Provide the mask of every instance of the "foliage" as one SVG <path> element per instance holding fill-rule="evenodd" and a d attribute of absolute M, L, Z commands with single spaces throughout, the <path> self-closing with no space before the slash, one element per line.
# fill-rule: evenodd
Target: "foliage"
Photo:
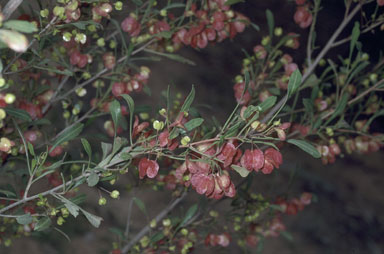
<path fill-rule="evenodd" d="M 82 215 L 95 227 L 99 227 L 103 219 L 87 210 L 79 186 L 87 186 L 98 190 L 100 207 L 108 204 L 107 198 L 118 199 L 128 191 L 114 189 L 115 182 L 126 174 L 158 189 L 170 189 L 175 199 L 165 209 L 135 236 L 129 236 L 130 213 L 125 231 L 112 229 L 119 239 L 113 243 L 113 253 L 191 253 L 200 245 L 227 247 L 232 241 L 242 248 L 262 247 L 264 238 L 287 234 L 282 214 L 294 215 L 312 202 L 312 194 L 304 192 L 296 198 L 268 197 L 250 190 L 254 174 L 273 174 L 283 163 L 284 148 L 294 145 L 327 165 L 346 154 L 376 152 L 382 147 L 384 136 L 371 128 L 383 114 L 383 102 L 380 96 L 384 86 L 384 62 L 382 58 L 373 60 L 363 51 L 360 36 L 383 25 L 382 0 L 345 1 L 345 16 L 325 45 L 320 45 L 315 35 L 321 0 L 295 0 L 296 10 L 292 20 L 302 29 L 309 29 L 306 48 L 300 45 L 299 34 L 286 32 L 278 26 L 272 11 L 266 10 L 267 28 L 260 30 L 267 35 L 249 52 L 245 52 L 240 74 L 234 78 L 234 95 L 237 105 L 224 123 L 201 117 L 194 106 L 195 88 L 185 97 L 174 96 L 170 87 L 164 93 L 166 100 L 165 105 L 141 105 L 136 94 L 151 95 L 150 69 L 140 63 L 166 58 L 186 64 L 196 64 L 176 53 L 181 47 L 189 47 L 199 50 L 233 38 L 238 34 L 259 27 L 247 17 L 232 8 L 238 4 L 247 5 L 246 1 L 213 0 L 163 1 L 104 1 L 56 0 L 54 4 L 39 2 L 40 12 L 23 13 L 18 19 L 7 20 L 2 15 L 0 33 L 1 58 L 0 99 L 0 130 L 1 178 L 18 180 L 0 182 L 0 243 L 9 246 L 13 237 L 40 231 L 58 230 L 71 217 Z M 205 196 L 202 202 L 185 209 L 185 216 L 167 215 L 188 195 L 195 192 Z M 338 37 L 358 13 L 371 19 L 354 25 L 350 36 L 344 39 Z M 331 49 L 350 43 L 347 56 L 325 58 Z M 130 208 L 134 204 L 147 216 L 148 205 L 132 193 Z M 213 209 L 222 199 L 231 199 L 231 210 L 219 213 Z M 306 60 L 299 65 L 292 56 L 296 50 L 305 50 Z M 105 133 L 94 133 L 101 121 Z M 225 225 L 220 225 L 220 218 L 225 218 Z M 41 187 L 44 181 L 50 187 Z"/>

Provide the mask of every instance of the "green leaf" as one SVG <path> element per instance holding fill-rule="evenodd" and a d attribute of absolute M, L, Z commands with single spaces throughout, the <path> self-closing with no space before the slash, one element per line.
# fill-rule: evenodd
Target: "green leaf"
<path fill-rule="evenodd" d="M 235 171 L 239 173 L 241 177 L 247 177 L 249 174 L 251 172 L 246 169 L 240 166 L 235 165 L 231 165 L 231 166 Z"/>
<path fill-rule="evenodd" d="M 132 135 L 133 117 L 135 105 L 133 99 L 127 94 L 122 94 L 121 96 L 123 97 L 126 102 L 127 102 L 130 114 L 129 116 L 130 118 L 130 126 L 129 130 L 130 136 L 130 141 L 132 145 Z"/>
<path fill-rule="evenodd" d="M 112 118 L 114 124 L 115 132 L 116 134 L 116 131 L 121 121 L 122 116 L 121 112 L 121 108 L 120 103 L 116 100 L 115 100 L 111 102 L 109 108 Z"/>
<path fill-rule="evenodd" d="M 16 221 L 20 224 L 22 225 L 26 225 L 32 223 L 33 219 L 33 218 L 30 213 L 29 213 L 16 217 Z"/>
<path fill-rule="evenodd" d="M 90 158 L 91 158 L 92 152 L 92 150 L 90 144 L 85 138 L 81 138 L 81 141 L 85 150 L 89 157 Z"/>
<path fill-rule="evenodd" d="M 38 220 L 38 221 L 35 226 L 34 229 L 36 231 L 43 231 L 50 227 L 51 223 L 51 219 L 48 217 L 43 217 L 42 219 Z"/>
<path fill-rule="evenodd" d="M 70 23 L 67 25 L 72 25 L 82 30 L 86 30 L 87 26 L 90 25 L 95 25 L 97 27 L 101 27 L 101 25 L 100 24 L 95 22 L 91 20 L 89 21 L 81 21 Z"/>
<path fill-rule="evenodd" d="M 229 6 L 237 3 L 244 2 L 246 1 L 242 0 L 227 0 L 225 3 L 225 5 Z"/>
<path fill-rule="evenodd" d="M 302 76 L 299 70 L 297 68 L 291 75 L 289 79 L 288 88 L 288 97 L 289 97 L 295 93 L 298 89 L 301 83 L 302 77 Z"/>
<path fill-rule="evenodd" d="M 8 107 L 4 108 L 7 114 L 11 116 L 19 119 L 25 121 L 29 122 L 32 121 L 32 120 L 28 112 L 24 110 Z"/>
<path fill-rule="evenodd" d="M 343 95 L 336 106 L 335 110 L 331 116 L 326 122 L 324 125 L 325 126 L 326 126 L 334 119 L 338 116 L 342 114 L 348 103 L 349 95 L 348 93 L 344 93 Z"/>
<path fill-rule="evenodd" d="M 158 232 L 154 234 L 150 239 L 150 243 L 155 243 L 159 241 L 164 238 L 164 233 L 162 232 Z"/>
<path fill-rule="evenodd" d="M 47 71 L 56 73 L 62 75 L 69 76 L 73 76 L 74 73 L 71 71 L 67 69 L 63 70 L 60 70 L 56 68 L 47 68 L 42 66 L 34 65 L 33 67 L 37 69 L 39 69 Z"/>
<path fill-rule="evenodd" d="M 66 199 L 62 199 L 66 208 L 67 208 L 71 215 L 72 215 L 76 218 L 77 217 L 79 213 L 80 207 L 70 201 Z"/>
<path fill-rule="evenodd" d="M 261 111 L 259 112 L 264 112 L 270 108 L 274 106 L 277 100 L 277 97 L 275 96 L 272 96 L 268 97 L 266 100 L 257 106 L 261 107 Z"/>
<path fill-rule="evenodd" d="M 111 144 L 102 142 L 101 144 L 103 156 L 102 155 L 102 159 L 103 161 L 112 150 L 112 146 Z"/>
<path fill-rule="evenodd" d="M 82 209 L 81 209 L 83 213 L 87 219 L 90 223 L 92 225 L 97 228 L 100 226 L 101 222 L 103 219 L 100 217 L 92 214 Z"/>
<path fill-rule="evenodd" d="M 71 140 L 78 136 L 82 131 L 85 124 L 77 123 L 64 131 L 63 133 L 56 138 L 49 152 L 50 152 L 58 146 L 64 142 Z"/>
<path fill-rule="evenodd" d="M 132 0 L 132 2 L 139 6 L 141 6 L 143 4 L 142 0 Z"/>
<path fill-rule="evenodd" d="M 352 55 L 352 53 L 356 45 L 358 39 L 360 35 L 360 23 L 357 21 L 356 21 L 353 28 L 351 37 L 350 48 L 350 59 Z"/>
<path fill-rule="evenodd" d="M 321 158 L 321 154 L 320 153 L 314 146 L 303 140 L 291 139 L 287 140 L 288 143 L 295 145 L 315 158 Z"/>
<path fill-rule="evenodd" d="M 29 153 L 33 156 L 35 156 L 35 154 L 33 146 L 31 143 L 27 142 L 27 145 Z"/>
<path fill-rule="evenodd" d="M 188 64 L 193 66 L 197 65 L 192 61 L 179 55 L 174 54 L 166 53 L 159 52 L 147 49 L 144 51 L 146 52 L 157 55 L 168 58 L 169 59 L 180 62 L 184 64 Z"/>
<path fill-rule="evenodd" d="M 147 214 L 146 206 L 145 206 L 144 202 L 140 199 L 136 197 L 133 197 L 133 200 L 139 209 L 145 214 Z"/>
<path fill-rule="evenodd" d="M 259 106 L 249 105 L 251 106 L 246 107 L 248 108 L 244 111 L 243 117 L 246 119 L 247 119 L 253 115 L 255 113 L 263 109 Z M 256 120 L 255 118 L 254 120 Z"/>
<path fill-rule="evenodd" d="M 99 181 L 99 176 L 96 172 L 92 172 L 88 177 L 87 180 L 88 186 L 91 187 L 95 186 Z"/>
<path fill-rule="evenodd" d="M 199 205 L 195 204 L 191 206 L 188 210 L 184 218 L 180 224 L 179 228 L 180 227 L 182 227 L 194 216 L 198 209 L 198 206 Z"/>
<path fill-rule="evenodd" d="M 34 23 L 22 20 L 11 20 L 6 22 L 2 25 L 6 28 L 14 30 L 25 33 L 31 33 L 39 31 Z"/>
<path fill-rule="evenodd" d="M 292 242 L 294 241 L 294 239 L 291 233 L 290 233 L 286 231 L 281 231 L 280 234 L 289 241 Z"/>
<path fill-rule="evenodd" d="M 179 128 L 173 128 L 170 133 L 169 138 L 170 140 L 174 139 L 178 137 L 180 133 L 181 132 Z"/>
<path fill-rule="evenodd" d="M 163 31 L 161 32 L 154 35 L 154 36 L 163 38 L 168 39 L 172 38 L 173 32 L 169 31 Z"/>
<path fill-rule="evenodd" d="M 193 86 L 192 87 L 191 91 L 185 100 L 184 103 L 181 108 L 180 113 L 187 112 L 188 112 L 191 105 L 194 99 L 195 95 L 195 90 Z"/>
<path fill-rule="evenodd" d="M 185 8 L 186 5 L 182 3 L 172 3 L 163 8 L 163 9 L 167 10 L 165 9 L 180 8 Z"/>
<path fill-rule="evenodd" d="M 11 192 L 12 191 L 4 190 L 0 189 L 0 194 L 3 194 L 7 197 L 11 198 L 15 198 L 17 197 L 15 193 Z"/>
<path fill-rule="evenodd" d="M 186 131 L 190 131 L 200 126 L 204 121 L 204 119 L 202 118 L 196 118 L 194 119 L 193 119 L 184 124 L 184 127 L 188 130 Z"/>
<path fill-rule="evenodd" d="M 268 9 L 267 8 L 266 13 L 267 20 L 269 32 L 270 37 L 272 38 L 274 33 L 273 34 L 274 30 L 274 16 L 272 12 Z"/>

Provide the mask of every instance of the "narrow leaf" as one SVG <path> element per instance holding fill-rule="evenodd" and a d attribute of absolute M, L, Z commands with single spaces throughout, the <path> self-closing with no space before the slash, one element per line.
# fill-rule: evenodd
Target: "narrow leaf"
<path fill-rule="evenodd" d="M 269 32 L 270 37 L 272 38 L 273 34 L 274 26 L 274 16 L 272 12 L 268 9 L 267 8 L 266 13 L 267 20 Z"/>
<path fill-rule="evenodd" d="M 85 138 L 81 138 L 81 141 L 85 150 L 89 157 L 90 158 L 92 154 L 92 150 L 90 144 Z"/>
<path fill-rule="evenodd" d="M 194 216 L 198 209 L 198 205 L 196 204 L 195 204 L 191 206 L 188 210 L 182 222 L 181 222 L 179 227 L 182 227 Z"/>
<path fill-rule="evenodd" d="M 133 200 L 137 206 L 141 211 L 142 212 L 145 214 L 147 214 L 146 206 L 145 206 L 144 202 L 140 199 L 136 197 L 133 197 Z"/>
<path fill-rule="evenodd" d="M 180 62 L 184 64 L 188 64 L 193 66 L 197 65 L 192 61 L 179 55 L 166 53 L 159 52 L 151 50 L 146 49 L 145 51 L 149 53 L 158 55 L 175 61 Z M 163 33 L 163 34 L 160 35 L 168 35 Z"/>
<path fill-rule="evenodd" d="M 16 198 L 16 194 L 10 191 L 6 190 L 4 190 L 0 189 L 0 194 L 3 194 L 7 197 L 12 198 Z"/>
<path fill-rule="evenodd" d="M 3 109 L 5 110 L 7 114 L 11 116 L 19 119 L 25 121 L 29 122 L 32 121 L 32 120 L 28 112 L 24 110 L 13 108 L 7 107 Z"/>
<path fill-rule="evenodd" d="M 302 77 L 302 76 L 299 70 L 297 68 L 291 75 L 289 79 L 288 88 L 288 97 L 289 97 L 297 91 L 301 83 Z"/>
<path fill-rule="evenodd" d="M 358 39 L 360 35 L 360 23 L 356 21 L 353 28 L 351 37 L 350 48 L 350 58 L 352 55 L 352 53 L 356 45 Z"/>
<path fill-rule="evenodd" d="M 115 100 L 110 103 L 110 107 L 109 108 L 112 118 L 114 124 L 115 132 L 116 134 L 116 131 L 121 121 L 122 116 L 121 112 L 121 108 L 120 103 L 116 100 Z"/>
<path fill-rule="evenodd" d="M 51 219 L 48 217 L 43 217 L 43 218 L 39 220 L 36 224 L 34 228 L 35 231 L 43 231 L 48 228 L 50 227 L 51 223 Z"/>
<path fill-rule="evenodd" d="M 192 87 L 191 91 L 185 100 L 184 103 L 181 108 L 180 113 L 187 112 L 188 112 L 191 105 L 194 99 L 195 95 L 195 90 L 193 86 Z"/>
<path fill-rule="evenodd" d="M 225 5 L 229 6 L 237 3 L 244 2 L 246 1 L 242 0 L 227 0 L 225 3 Z"/>
<path fill-rule="evenodd" d="M 85 124 L 77 123 L 64 131 L 63 133 L 56 138 L 49 152 L 50 152 L 58 146 L 64 142 L 71 140 L 78 136 L 82 131 Z"/>
<path fill-rule="evenodd" d="M 204 121 L 204 119 L 200 118 L 196 118 L 194 119 L 193 119 L 184 124 L 184 127 L 188 130 L 186 131 L 190 131 L 200 126 Z"/>
<path fill-rule="evenodd" d="M 260 104 L 259 103 L 259 107 L 261 107 L 261 111 L 259 112 L 264 112 L 270 108 L 274 106 L 277 100 L 277 97 L 275 96 L 271 96 L 269 97 L 268 97 L 265 101 Z"/>
<path fill-rule="evenodd" d="M 291 139 L 287 140 L 288 143 L 295 145 L 315 158 L 320 158 L 321 156 L 320 152 L 312 145 L 307 142 L 303 140 Z"/>
<path fill-rule="evenodd" d="M 39 31 L 34 23 L 22 20 L 11 20 L 6 22 L 2 25 L 6 28 L 14 30 L 25 33 L 31 33 Z"/>
<path fill-rule="evenodd" d="M 131 145 L 132 143 L 132 135 L 133 117 L 135 105 L 133 99 L 127 94 L 122 94 L 121 96 L 124 98 L 128 105 L 129 111 L 130 113 L 129 118 L 130 116 L 129 134 Z"/>

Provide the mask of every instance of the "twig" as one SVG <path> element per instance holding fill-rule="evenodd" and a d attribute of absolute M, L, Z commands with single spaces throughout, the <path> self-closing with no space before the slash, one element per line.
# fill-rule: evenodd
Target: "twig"
<path fill-rule="evenodd" d="M 132 197 L 129 203 L 127 219 L 126 226 L 124 234 L 125 238 L 128 239 L 129 232 L 130 228 L 130 224 L 132 213 L 133 204 L 134 200 L 135 193 L 133 193 Z"/>
<path fill-rule="evenodd" d="M 361 31 L 361 35 L 362 34 L 366 33 L 383 24 L 384 22 L 384 20 L 376 23 L 375 23 Z M 350 41 L 352 38 L 352 36 L 350 36 L 344 39 L 342 39 L 334 43 L 333 43 L 332 47 L 336 47 L 340 45 Z"/>
<path fill-rule="evenodd" d="M 83 87 L 94 81 L 104 74 L 108 73 L 110 70 L 106 68 L 105 68 L 96 74 L 91 78 L 85 81 L 67 92 L 61 96 L 53 100 L 53 102 L 55 102 L 65 98 L 69 95 L 74 92 L 78 89 Z M 151 40 L 139 48 L 133 51 L 132 50 L 131 56 L 132 56 L 142 51 L 143 50 L 155 41 L 155 39 L 153 39 Z M 121 62 L 125 61 L 128 56 L 127 55 L 118 59 L 117 63 L 121 63 Z"/>
<path fill-rule="evenodd" d="M 181 196 L 177 198 L 171 203 L 154 218 L 155 221 L 160 221 L 182 201 L 188 195 L 185 191 Z M 150 231 L 150 225 L 146 225 L 139 233 L 135 235 L 135 237 L 124 246 L 121 250 L 123 254 L 128 252 L 140 239 Z"/>
<path fill-rule="evenodd" d="M 316 0 L 315 3 L 314 16 L 313 21 L 311 25 L 309 34 L 307 44 L 307 64 L 310 65 L 312 64 L 312 42 L 314 31 L 316 24 L 317 20 L 317 16 L 319 11 L 320 1 L 322 0 Z"/>
<path fill-rule="evenodd" d="M 363 92 L 356 97 L 352 99 L 348 102 L 348 105 L 350 105 L 367 95 L 369 93 L 373 91 L 379 86 L 384 83 L 384 79 L 382 79 L 373 86 Z"/>
<path fill-rule="evenodd" d="M 24 0 L 9 0 L 7 4 L 5 6 L 2 13 L 4 15 L 4 19 L 3 21 L 7 20 L 13 13 L 23 1 Z"/>
<path fill-rule="evenodd" d="M 61 82 L 57 88 L 56 89 L 56 90 L 51 98 L 47 104 L 43 107 L 42 112 L 43 116 L 46 113 L 49 108 L 53 103 L 53 101 L 56 97 L 66 82 L 68 81 L 69 77 L 70 76 L 66 76 Z"/>

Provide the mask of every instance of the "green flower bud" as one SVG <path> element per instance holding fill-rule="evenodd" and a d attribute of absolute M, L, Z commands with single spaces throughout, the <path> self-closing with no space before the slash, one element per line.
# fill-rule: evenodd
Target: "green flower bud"
<path fill-rule="evenodd" d="M 123 7 L 123 3 L 121 1 L 117 1 L 114 5 L 116 10 L 120 11 L 120 9 L 121 11 Z"/>
<path fill-rule="evenodd" d="M 165 227 L 169 227 L 171 224 L 171 220 L 169 219 L 164 219 L 162 222 L 163 226 Z"/>
<path fill-rule="evenodd" d="M 111 192 L 110 195 L 111 197 L 115 199 L 119 198 L 120 193 L 119 192 L 118 190 L 115 190 Z"/>
<path fill-rule="evenodd" d="M 164 122 L 156 120 L 153 122 L 153 128 L 158 131 L 162 130 L 164 127 Z"/>
<path fill-rule="evenodd" d="M 6 82 L 4 78 L 0 78 L 0 88 L 4 86 L 5 86 Z"/>
<path fill-rule="evenodd" d="M 100 197 L 102 198 L 99 198 L 98 203 L 100 206 L 106 205 L 107 201 L 104 197 Z"/>
<path fill-rule="evenodd" d="M 4 100 L 7 104 L 11 104 L 14 103 L 15 99 L 16 101 L 16 97 L 15 95 L 11 93 L 7 93 L 4 98 Z"/>
<path fill-rule="evenodd" d="M 40 11 L 40 15 L 43 19 L 44 18 L 48 17 L 49 14 L 49 10 L 48 9 L 44 9 Z"/>
<path fill-rule="evenodd" d="M 65 8 L 64 7 L 56 6 L 55 8 L 54 6 L 53 13 L 55 16 L 60 16 L 60 18 L 63 14 L 64 16 L 65 11 Z"/>
<path fill-rule="evenodd" d="M 274 35 L 277 36 L 281 36 L 283 32 L 283 29 L 280 27 L 276 27 L 274 30 Z"/>
<path fill-rule="evenodd" d="M 181 144 L 184 146 L 186 146 L 191 140 L 189 136 L 184 136 L 181 140 Z"/>

